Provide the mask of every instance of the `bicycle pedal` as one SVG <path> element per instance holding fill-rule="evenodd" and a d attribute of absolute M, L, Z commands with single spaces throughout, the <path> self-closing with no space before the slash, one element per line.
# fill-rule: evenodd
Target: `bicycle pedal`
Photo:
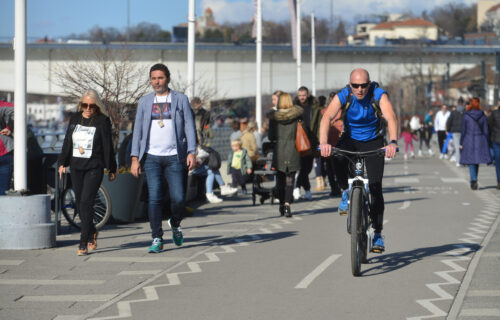
<path fill-rule="evenodd" d="M 371 252 L 375 253 L 379 253 L 380 254 L 384 252 L 386 250 L 382 248 L 372 248 Z"/>

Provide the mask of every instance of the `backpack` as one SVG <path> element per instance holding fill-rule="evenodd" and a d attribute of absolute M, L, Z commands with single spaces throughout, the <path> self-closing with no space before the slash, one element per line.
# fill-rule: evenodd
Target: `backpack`
<path fill-rule="evenodd" d="M 377 101 L 374 96 L 374 92 L 376 88 L 379 88 L 379 84 L 376 82 L 371 82 L 367 95 L 369 95 L 370 99 L 370 104 L 375 112 L 375 116 L 379 119 L 377 127 L 377 136 L 381 136 L 383 133 L 385 120 L 382 116 L 382 112 L 380 106 L 380 100 L 381 96 Z M 347 112 L 353 101 L 353 93 L 351 88 L 348 83 L 345 88 L 349 91 L 345 103 L 341 105 L 341 114 L 339 120 L 343 121 L 344 125 L 342 135 L 347 131 L 348 126 L 344 124 L 346 124 L 346 116 Z"/>
<path fill-rule="evenodd" d="M 209 155 L 206 163 L 209 168 L 214 171 L 220 169 L 221 167 L 221 158 L 219 153 L 215 150 L 209 147 L 204 146 L 200 146 L 202 149 L 209 153 Z"/>

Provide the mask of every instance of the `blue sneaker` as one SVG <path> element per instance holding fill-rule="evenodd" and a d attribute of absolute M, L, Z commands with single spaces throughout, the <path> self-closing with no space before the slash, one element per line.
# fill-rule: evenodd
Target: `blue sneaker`
<path fill-rule="evenodd" d="M 160 238 L 154 238 L 151 246 L 149 247 L 148 252 L 149 253 L 160 253 L 163 248 L 163 240 Z"/>
<path fill-rule="evenodd" d="M 374 233 L 374 236 L 372 242 L 372 251 L 375 253 L 381 253 L 386 250 L 385 249 L 384 240 L 381 234 L 379 233 Z"/>
<path fill-rule="evenodd" d="M 181 246 L 183 243 L 183 235 L 182 230 L 180 226 L 176 228 L 172 227 L 169 218 L 168 223 L 172 230 L 172 235 L 173 241 L 177 246 Z"/>
<path fill-rule="evenodd" d="M 342 193 L 342 199 L 338 207 L 338 213 L 341 215 L 347 215 L 348 209 L 348 190 L 344 190 Z"/>

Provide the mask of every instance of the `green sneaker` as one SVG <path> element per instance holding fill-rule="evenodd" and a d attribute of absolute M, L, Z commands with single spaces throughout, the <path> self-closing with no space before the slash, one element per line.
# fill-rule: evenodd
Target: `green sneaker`
<path fill-rule="evenodd" d="M 170 227 L 171 227 L 172 231 L 173 242 L 178 246 L 181 246 L 183 243 L 183 237 L 182 230 L 180 226 L 176 228 L 172 227 L 169 218 L 168 223 Z"/>
<path fill-rule="evenodd" d="M 149 247 L 148 252 L 149 253 L 160 253 L 163 248 L 163 240 L 160 238 L 154 238 L 151 246 Z"/>

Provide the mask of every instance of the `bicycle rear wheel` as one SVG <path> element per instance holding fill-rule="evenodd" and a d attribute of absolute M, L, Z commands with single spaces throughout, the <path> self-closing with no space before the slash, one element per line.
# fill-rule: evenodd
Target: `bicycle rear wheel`
<path fill-rule="evenodd" d="M 364 230 L 363 229 L 363 215 L 362 217 L 363 204 L 362 189 L 354 187 L 352 190 L 350 202 L 350 208 L 349 212 L 350 216 L 351 254 L 351 264 L 352 274 L 355 276 L 359 276 L 361 271 L 362 251 L 363 244 L 362 243 Z"/>
<path fill-rule="evenodd" d="M 109 194 L 105 188 L 101 185 L 97 193 L 94 204 L 93 222 L 97 230 L 103 227 L 109 219 L 111 215 L 112 210 L 111 205 L 111 200 Z M 81 222 L 76 205 L 76 199 L 75 194 L 72 188 L 68 188 L 63 191 L 61 198 L 62 204 L 61 209 L 64 216 L 69 223 L 73 226 L 79 229 Z"/>

